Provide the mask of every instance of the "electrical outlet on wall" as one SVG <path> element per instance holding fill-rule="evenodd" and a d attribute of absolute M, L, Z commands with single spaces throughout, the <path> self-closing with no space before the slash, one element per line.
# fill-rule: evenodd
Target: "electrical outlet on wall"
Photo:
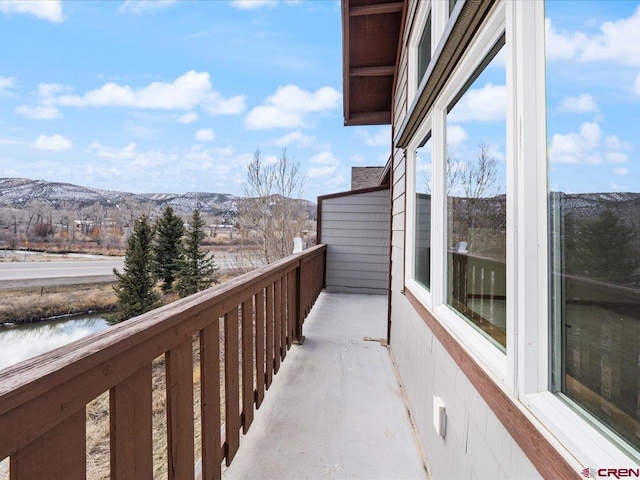
<path fill-rule="evenodd" d="M 433 423 L 437 433 L 444 438 L 446 434 L 446 425 L 447 421 L 445 405 L 440 397 L 434 396 Z"/>

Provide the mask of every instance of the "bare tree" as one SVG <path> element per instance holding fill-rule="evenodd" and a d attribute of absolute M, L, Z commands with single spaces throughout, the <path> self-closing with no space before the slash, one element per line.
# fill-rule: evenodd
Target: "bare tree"
<path fill-rule="evenodd" d="M 291 161 L 284 149 L 275 164 L 266 164 L 261 156 L 261 152 L 258 148 L 254 153 L 254 157 L 247 169 L 247 180 L 244 186 L 244 197 L 238 201 L 238 226 L 244 238 L 253 240 L 259 247 L 252 252 L 246 251 L 242 260 L 246 267 L 255 267 L 261 264 L 269 263 L 289 255 L 293 248 L 293 238 L 299 235 L 304 226 L 306 218 L 302 203 L 299 199 L 305 179 L 300 170 L 300 163 Z"/>

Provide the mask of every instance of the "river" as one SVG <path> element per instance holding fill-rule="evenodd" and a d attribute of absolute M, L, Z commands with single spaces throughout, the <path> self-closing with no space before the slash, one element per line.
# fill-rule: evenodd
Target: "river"
<path fill-rule="evenodd" d="M 16 325 L 9 327 L 0 327 L 0 370 L 14 364 L 62 346 L 108 327 L 107 321 L 99 315 L 79 315 L 27 324 Z"/>

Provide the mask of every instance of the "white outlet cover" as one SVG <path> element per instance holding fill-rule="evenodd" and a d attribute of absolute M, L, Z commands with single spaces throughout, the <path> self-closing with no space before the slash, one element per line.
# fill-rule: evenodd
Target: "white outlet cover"
<path fill-rule="evenodd" d="M 440 397 L 434 396 L 434 400 L 433 421 L 434 427 L 439 436 L 445 437 L 446 433 L 446 409 L 444 403 Z"/>

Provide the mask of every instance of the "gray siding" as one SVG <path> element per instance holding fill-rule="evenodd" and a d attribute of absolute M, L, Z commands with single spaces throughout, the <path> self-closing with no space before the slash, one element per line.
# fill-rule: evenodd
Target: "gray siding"
<path fill-rule="evenodd" d="M 327 244 L 326 281 L 326 290 L 331 292 L 379 294 L 384 295 L 388 293 L 390 215 L 389 189 L 322 199 L 321 228 L 321 242 Z"/>

